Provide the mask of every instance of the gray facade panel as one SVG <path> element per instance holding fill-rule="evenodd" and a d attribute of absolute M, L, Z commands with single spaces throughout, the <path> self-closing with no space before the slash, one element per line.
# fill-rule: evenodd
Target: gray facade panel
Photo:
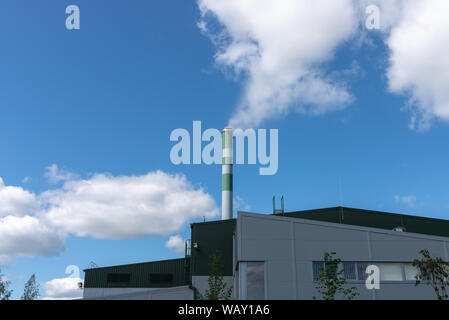
<path fill-rule="evenodd" d="M 426 248 L 433 254 L 445 258 L 449 255 L 447 245 L 447 238 L 363 227 L 299 219 L 247 213 L 239 213 L 237 220 L 236 246 L 238 250 L 235 263 L 250 261 L 265 261 L 265 282 L 267 299 L 311 299 L 318 294 L 315 288 L 316 284 L 313 280 L 313 261 L 323 261 L 323 252 L 336 252 L 337 257 L 344 261 L 363 262 L 411 262 L 419 256 L 419 250 Z M 360 294 L 359 299 L 435 299 L 435 295 L 430 287 L 423 285 L 416 287 L 413 281 L 381 282 L 381 290 L 368 290 L 363 280 L 348 281 L 348 286 L 356 286 Z"/>
<path fill-rule="evenodd" d="M 297 260 L 299 256 L 303 260 L 314 261 L 318 261 L 322 260 L 324 251 L 337 252 L 342 260 L 357 261 L 364 261 L 369 260 L 369 253 L 366 232 L 348 229 L 338 229 L 328 226 L 321 226 L 307 222 L 303 223 L 299 223 L 296 221 L 291 221 L 294 225 L 295 235 L 295 249 Z"/>
<path fill-rule="evenodd" d="M 294 300 L 294 287 L 292 282 L 290 281 L 278 281 L 270 280 L 267 286 L 267 291 L 268 295 L 267 299 L 272 300 Z"/>
<path fill-rule="evenodd" d="M 444 242 L 427 239 L 425 236 L 420 235 L 416 235 L 404 233 L 400 236 L 383 233 L 371 233 L 371 242 L 373 253 L 373 260 L 390 261 L 409 261 L 412 257 L 417 258 L 420 250 L 425 249 L 429 249 L 432 254 L 444 257 Z"/>
<path fill-rule="evenodd" d="M 256 239 L 252 238 L 245 238 L 245 245 L 242 249 L 240 255 L 245 257 L 246 261 L 265 261 L 268 255 L 270 258 L 270 260 L 290 260 L 291 256 L 291 243 L 290 239 L 274 239 L 264 240 L 260 238 Z"/>

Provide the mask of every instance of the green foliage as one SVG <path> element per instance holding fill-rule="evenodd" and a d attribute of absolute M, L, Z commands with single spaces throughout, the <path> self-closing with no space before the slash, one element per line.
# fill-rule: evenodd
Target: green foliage
<path fill-rule="evenodd" d="M 26 283 L 24 288 L 24 292 L 21 298 L 21 300 L 35 300 L 39 298 L 40 294 L 39 290 L 39 286 L 36 282 L 36 278 L 34 273 Z"/>
<path fill-rule="evenodd" d="M 0 268 L 0 300 L 9 300 L 12 293 L 12 290 L 8 290 L 8 288 L 10 284 L 10 282 L 6 280 L 5 281 L 2 273 Z"/>
<path fill-rule="evenodd" d="M 419 252 L 421 255 L 421 259 L 416 259 L 412 262 L 414 267 L 418 268 L 419 273 L 416 277 L 416 286 L 420 284 L 424 281 L 431 285 L 435 292 L 437 296 L 438 300 L 448 300 L 449 296 L 447 290 L 449 283 L 449 263 L 438 257 L 434 258 L 431 257 L 429 250 L 424 249 Z"/>
<path fill-rule="evenodd" d="M 208 282 L 209 287 L 204 294 L 198 293 L 198 300 L 229 300 L 231 296 L 232 292 L 232 287 L 227 288 L 227 284 L 224 282 L 223 271 L 224 266 L 221 260 L 221 253 L 218 249 L 215 254 L 210 255 L 209 271 L 210 271 Z"/>
<path fill-rule="evenodd" d="M 341 261 L 340 259 L 333 257 L 337 254 L 334 252 L 329 253 L 325 252 L 324 254 L 324 265 L 320 269 L 318 277 L 316 281 L 317 282 L 316 289 L 321 295 L 324 300 L 336 300 L 337 295 L 341 295 L 344 299 L 351 300 L 358 296 L 359 294 L 356 287 L 347 288 L 343 287 L 347 284 L 343 274 L 344 270 L 339 268 Z M 317 299 L 314 295 L 313 299 L 316 300 Z"/>

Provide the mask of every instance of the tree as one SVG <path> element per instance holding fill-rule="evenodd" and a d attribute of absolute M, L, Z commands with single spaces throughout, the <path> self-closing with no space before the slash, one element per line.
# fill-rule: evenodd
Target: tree
<path fill-rule="evenodd" d="M 417 286 L 424 281 L 431 286 L 434 290 L 437 296 L 438 300 L 448 300 L 449 296 L 447 290 L 449 283 L 449 262 L 445 262 L 442 258 L 438 257 L 434 258 L 431 257 L 429 250 L 424 249 L 419 252 L 422 256 L 421 259 L 415 259 L 413 262 L 413 266 L 419 270 L 419 274 L 415 276 L 416 281 L 415 285 Z"/>
<path fill-rule="evenodd" d="M 10 284 L 10 282 L 4 278 L 3 274 L 1 272 L 1 268 L 0 270 L 0 300 L 9 300 L 10 297 L 12 293 L 12 290 L 8 290 L 8 288 Z"/>
<path fill-rule="evenodd" d="M 39 289 L 39 285 L 36 282 L 36 278 L 34 273 L 26 283 L 24 288 L 24 292 L 21 298 L 21 300 L 36 300 L 40 295 Z"/>
<path fill-rule="evenodd" d="M 344 270 L 338 267 L 341 263 L 340 259 L 333 257 L 337 254 L 334 252 L 330 253 L 326 252 L 324 254 L 324 264 L 320 267 L 319 274 L 317 280 L 316 290 L 321 294 L 324 300 L 335 300 L 337 295 L 341 294 L 343 297 L 343 299 L 351 300 L 359 295 L 356 287 L 347 288 L 343 287 L 346 285 L 346 280 L 343 274 Z M 314 295 L 313 299 L 317 299 Z"/>
<path fill-rule="evenodd" d="M 215 254 L 210 255 L 209 272 L 208 284 L 209 288 L 207 289 L 204 294 L 199 294 L 198 297 L 199 300 L 229 300 L 231 296 L 232 292 L 232 287 L 228 288 L 226 283 L 224 282 L 223 271 L 223 264 L 221 260 L 221 253 L 218 249 Z"/>

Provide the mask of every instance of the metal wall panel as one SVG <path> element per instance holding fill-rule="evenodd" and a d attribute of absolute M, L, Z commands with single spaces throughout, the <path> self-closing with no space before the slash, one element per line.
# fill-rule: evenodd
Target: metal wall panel
<path fill-rule="evenodd" d="M 177 259 L 151 262 L 107 267 L 102 268 L 88 269 L 84 270 L 85 274 L 85 279 L 84 286 L 87 288 L 112 288 L 116 287 L 131 288 L 154 288 L 159 286 L 150 283 L 150 274 L 173 274 L 173 281 L 170 287 L 182 286 L 190 283 L 190 277 L 186 278 L 186 266 L 188 269 L 189 263 L 189 258 L 183 258 L 181 259 Z M 107 283 L 107 275 L 111 273 L 131 274 L 130 282 L 121 284 L 117 283 Z"/>

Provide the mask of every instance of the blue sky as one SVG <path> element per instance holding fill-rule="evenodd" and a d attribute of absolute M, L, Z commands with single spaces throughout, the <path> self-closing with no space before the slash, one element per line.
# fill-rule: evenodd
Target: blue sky
<path fill-rule="evenodd" d="M 175 166 L 170 161 L 170 132 L 178 127 L 192 131 L 192 121 L 201 120 L 204 128 L 222 128 L 232 120 L 247 96 L 257 73 L 251 66 L 236 74 L 236 64 L 223 63 L 216 59 L 233 38 L 231 31 L 226 41 L 218 44 L 211 39 L 214 28 L 245 28 L 241 23 L 227 24 L 228 16 L 214 6 L 214 1 L 201 1 L 206 11 L 217 15 L 202 17 L 196 1 L 95 1 L 5 0 L 0 3 L 0 148 L 0 175 L 5 186 L 13 186 L 21 194 L 28 192 L 38 198 L 47 190 L 60 191 L 65 183 L 92 179 L 97 174 L 105 174 L 109 177 L 140 177 L 159 170 L 164 174 L 163 181 L 172 181 L 175 174 L 183 174 L 190 185 L 181 186 L 221 206 L 221 166 Z M 243 200 L 242 209 L 270 214 L 273 194 L 285 196 L 286 210 L 293 211 L 339 205 L 449 219 L 448 172 L 447 168 L 449 131 L 444 112 L 433 112 L 429 125 L 418 128 L 409 126 L 414 109 L 407 107 L 413 94 L 419 111 L 433 110 L 438 101 L 444 105 L 441 97 L 430 99 L 435 103 L 425 104 L 418 93 L 405 89 L 402 95 L 390 85 L 393 80 L 388 74 L 392 56 L 400 59 L 402 50 L 394 46 L 391 30 L 400 32 L 403 26 L 398 22 L 383 30 L 364 31 L 338 35 L 329 57 L 313 62 L 313 72 L 342 85 L 352 98 L 335 109 L 316 116 L 313 112 L 295 111 L 295 105 L 308 105 L 301 96 L 287 100 L 283 113 L 273 112 L 254 125 L 258 128 L 279 129 L 279 170 L 275 176 L 258 176 L 258 166 L 243 165 L 235 168 L 234 194 Z M 27 257 L 0 246 L 0 256 L 7 256 L 1 270 L 11 282 L 15 298 L 19 298 L 25 281 L 35 272 L 40 283 L 67 276 L 64 271 L 68 265 L 76 265 L 83 269 L 92 261 L 101 266 L 174 258 L 182 255 L 165 247 L 170 236 L 178 235 L 183 239 L 189 238 L 189 222 L 203 221 L 202 212 L 193 212 L 182 225 L 159 234 L 150 227 L 131 236 L 102 236 L 95 230 L 82 236 L 62 222 L 53 226 L 51 219 L 61 212 L 42 218 L 38 208 L 24 214 L 38 217 L 51 228 L 62 229 L 64 248 L 47 256 L 38 253 Z M 81 12 L 81 29 L 69 31 L 65 27 L 65 8 L 72 3 L 78 5 Z M 411 79 L 417 92 L 434 92 L 427 80 Z M 56 163 L 61 177 L 55 185 L 49 181 L 48 166 Z M 206 205 L 208 220 L 219 218 L 209 201 Z M 209 22 L 208 32 L 201 31 L 197 24 L 201 21 Z M 215 23 L 218 16 L 225 26 Z M 123 213 L 123 220 L 133 219 Z M 448 72 L 443 64 L 440 73 Z M 343 8 L 350 2 L 340 1 Z M 160 215 L 166 214 L 162 205 Z"/>

